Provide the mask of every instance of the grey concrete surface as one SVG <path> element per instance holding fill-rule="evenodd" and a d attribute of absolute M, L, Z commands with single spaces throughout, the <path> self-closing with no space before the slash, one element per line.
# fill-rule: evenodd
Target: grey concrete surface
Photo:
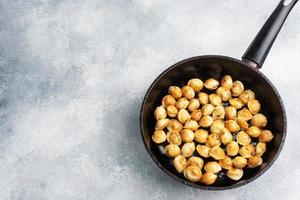
<path fill-rule="evenodd" d="M 295 7 L 277 40 L 262 70 L 270 79 L 278 89 L 284 101 L 288 117 L 288 136 L 282 153 L 272 168 L 256 181 L 238 189 L 214 192 L 197 190 L 178 183 L 163 173 L 152 161 L 145 151 L 139 132 L 138 117 L 142 99 L 149 85 L 160 72 L 172 64 L 188 57 L 204 54 L 220 54 L 240 58 L 251 41 L 279 1 L 275 0 L 193 0 L 189 1 L 171 0 L 88 0 L 0 0 L 0 195 L 0 199 L 24 200 L 63 199 L 101 199 L 106 200 L 123 199 L 138 200 L 142 199 L 171 200 L 193 199 L 228 200 L 276 199 L 295 200 L 300 199 L 300 144 L 300 108 L 299 104 L 300 92 L 300 4 Z"/>

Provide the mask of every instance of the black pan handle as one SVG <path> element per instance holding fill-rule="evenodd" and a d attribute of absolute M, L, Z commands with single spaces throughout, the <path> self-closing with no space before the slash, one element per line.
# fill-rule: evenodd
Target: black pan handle
<path fill-rule="evenodd" d="M 256 68 L 261 68 L 274 42 L 286 19 L 290 12 L 294 6 L 298 1 L 299 0 L 281 0 L 281 1 L 277 7 L 264 25 L 255 38 L 243 56 L 242 59 L 246 62 L 252 66 Z"/>

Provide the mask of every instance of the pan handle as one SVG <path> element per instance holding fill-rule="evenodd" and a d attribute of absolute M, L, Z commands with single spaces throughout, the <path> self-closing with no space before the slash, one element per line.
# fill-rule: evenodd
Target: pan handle
<path fill-rule="evenodd" d="M 244 62 L 246 62 L 251 66 L 257 69 L 261 68 L 274 42 L 286 19 L 290 12 L 294 6 L 298 1 L 299 0 L 281 0 L 279 4 L 267 21 L 261 29 L 245 53 L 242 58 Z"/>

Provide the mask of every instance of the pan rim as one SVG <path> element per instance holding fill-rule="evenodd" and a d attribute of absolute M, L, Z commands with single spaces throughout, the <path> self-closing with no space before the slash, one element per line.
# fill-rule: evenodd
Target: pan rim
<path fill-rule="evenodd" d="M 263 73 L 255 69 L 248 64 L 238 59 L 226 56 L 220 55 L 202 55 L 200 56 L 196 56 L 185 59 L 174 64 L 169 67 L 162 72 L 156 78 L 151 84 L 143 98 L 142 104 L 140 112 L 140 119 L 139 117 L 140 125 L 140 131 L 143 142 L 147 152 L 158 167 L 171 177 L 185 185 L 195 188 L 205 190 L 225 190 L 234 189 L 245 185 L 253 181 L 259 177 L 267 171 L 274 163 L 277 159 L 282 150 L 286 139 L 287 123 L 286 111 L 281 97 L 275 86 L 272 83 Z M 148 147 L 144 137 L 143 138 L 144 133 L 143 118 L 143 113 L 145 106 L 146 101 L 149 95 L 153 88 L 160 79 L 163 76 L 171 70 L 177 67 L 186 62 L 201 59 L 206 59 L 209 58 L 215 58 L 229 60 L 240 64 L 246 67 L 255 72 L 263 78 L 269 85 L 275 93 L 279 101 L 280 105 L 282 109 L 283 117 L 283 130 L 282 134 L 283 134 L 281 142 L 277 152 L 271 161 L 267 165 L 264 169 L 250 178 L 239 182 L 235 184 L 227 186 L 218 186 L 220 187 L 212 186 L 208 186 L 200 185 L 190 182 L 179 177 L 165 168 L 156 158 Z"/>

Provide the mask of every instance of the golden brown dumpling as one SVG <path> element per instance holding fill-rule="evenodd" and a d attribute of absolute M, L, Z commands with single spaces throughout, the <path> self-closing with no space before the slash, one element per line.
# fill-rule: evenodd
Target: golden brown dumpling
<path fill-rule="evenodd" d="M 170 95 L 176 99 L 180 99 L 182 97 L 182 93 L 180 88 L 176 86 L 170 86 L 168 91 Z"/>
<path fill-rule="evenodd" d="M 216 160 L 220 160 L 225 158 L 226 155 L 223 149 L 218 146 L 216 146 L 212 148 L 211 149 L 209 153 L 210 156 Z"/>
<path fill-rule="evenodd" d="M 271 131 L 267 130 L 262 130 L 259 136 L 259 140 L 260 142 L 264 142 L 266 143 L 271 141 L 274 137 Z"/>
<path fill-rule="evenodd" d="M 206 185 L 210 185 L 214 184 L 217 178 L 217 175 L 213 173 L 205 172 L 202 176 L 200 181 Z"/>
<path fill-rule="evenodd" d="M 207 172 L 212 173 L 217 173 L 222 170 L 222 169 L 218 162 L 214 161 L 209 161 L 211 162 L 207 162 L 204 166 L 204 170 Z"/>
<path fill-rule="evenodd" d="M 182 146 L 181 151 L 181 155 L 185 157 L 191 157 L 193 154 L 195 150 L 195 144 L 192 142 L 188 143 L 186 143 Z"/>
<path fill-rule="evenodd" d="M 199 143 L 205 143 L 207 139 L 208 135 L 208 131 L 203 129 L 200 129 L 196 131 L 194 135 L 194 140 Z"/>
<path fill-rule="evenodd" d="M 176 101 L 173 96 L 169 95 L 165 95 L 167 96 L 163 97 L 162 102 L 163 107 L 165 107 L 165 108 L 170 105 L 175 105 L 176 103 Z"/>
<path fill-rule="evenodd" d="M 194 156 L 193 156 L 189 158 L 187 163 L 189 167 L 191 165 L 199 167 L 201 169 L 203 168 L 204 162 L 202 158 Z"/>
<path fill-rule="evenodd" d="M 239 151 L 239 154 L 245 158 L 249 158 L 253 156 L 255 153 L 255 148 L 252 144 L 249 144 L 242 146 Z"/>
<path fill-rule="evenodd" d="M 192 182 L 196 182 L 200 181 L 202 174 L 201 169 L 200 171 L 199 167 L 191 165 L 192 166 L 188 166 L 184 171 L 184 177 L 188 180 Z"/>
<path fill-rule="evenodd" d="M 198 91 L 202 90 L 203 86 L 203 84 L 202 80 L 201 80 L 197 78 L 193 78 L 195 79 L 190 79 L 188 83 L 188 87 L 189 86 L 196 92 L 200 92 Z"/>
<path fill-rule="evenodd" d="M 219 161 L 220 166 L 224 169 L 228 170 L 232 168 L 232 159 L 230 157 L 226 156 L 226 157 L 220 160 Z"/>
<path fill-rule="evenodd" d="M 233 168 L 227 171 L 227 176 L 231 179 L 236 181 L 241 179 L 243 175 L 243 170 L 241 169 Z"/>
<path fill-rule="evenodd" d="M 248 159 L 248 167 L 250 168 L 254 168 L 259 166 L 262 165 L 263 161 L 261 157 L 255 156 L 251 157 Z"/>
<path fill-rule="evenodd" d="M 195 93 L 193 89 L 189 86 L 185 86 L 181 88 L 182 96 L 185 98 L 189 100 L 194 98 L 195 97 Z"/>
<path fill-rule="evenodd" d="M 180 173 L 182 173 L 187 166 L 188 165 L 187 162 L 186 158 L 181 155 L 179 155 L 175 157 L 173 161 L 173 164 L 176 170 Z"/>
<path fill-rule="evenodd" d="M 216 90 L 216 94 L 221 98 L 223 102 L 227 102 L 231 97 L 231 94 L 230 89 L 224 88 L 225 87 L 220 87 Z"/>
<path fill-rule="evenodd" d="M 169 122 L 167 126 L 167 129 L 172 132 L 179 132 L 181 131 L 183 127 L 181 123 L 175 119 L 171 119 L 170 121 L 169 119 Z"/>
<path fill-rule="evenodd" d="M 263 128 L 266 127 L 267 123 L 267 118 L 262 114 L 256 114 L 256 116 L 255 114 L 251 120 L 252 127 L 253 126 L 255 126 L 259 128 Z"/>
<path fill-rule="evenodd" d="M 168 132 L 167 135 L 167 139 L 168 143 L 172 144 L 179 145 L 182 143 L 182 140 L 180 135 L 179 132 Z"/>
<path fill-rule="evenodd" d="M 227 155 L 230 156 L 236 156 L 239 152 L 239 144 L 235 141 L 231 141 L 228 145 L 227 143 L 226 149 Z"/>
<path fill-rule="evenodd" d="M 236 156 L 238 157 L 235 157 L 232 161 L 234 167 L 237 168 L 241 169 L 244 168 L 247 164 L 247 159 L 241 156 Z"/>
<path fill-rule="evenodd" d="M 155 131 L 153 135 L 152 134 L 152 139 L 155 143 L 159 144 L 165 142 L 167 137 L 166 136 L 165 132 L 162 130 L 158 130 L 160 131 Z"/>
<path fill-rule="evenodd" d="M 185 98 L 181 98 L 176 102 L 175 106 L 180 110 L 181 109 L 186 109 L 188 107 L 189 103 L 189 101 Z"/>
<path fill-rule="evenodd" d="M 182 129 L 180 133 L 182 141 L 185 142 L 192 142 L 194 139 L 194 132 L 192 130 L 188 129 Z"/>
<path fill-rule="evenodd" d="M 179 155 L 180 153 L 180 149 L 177 145 L 173 144 L 168 144 L 165 148 L 165 154 L 169 157 L 175 157 Z"/>
<path fill-rule="evenodd" d="M 219 146 L 221 145 L 221 140 L 219 135 L 217 134 L 212 134 L 208 135 L 206 142 L 206 145 L 210 147 Z"/>
<path fill-rule="evenodd" d="M 246 104 L 251 100 L 255 99 L 255 93 L 253 91 L 249 90 L 245 90 L 239 97 L 244 104 Z"/>
<path fill-rule="evenodd" d="M 165 108 L 163 106 L 159 106 L 155 109 L 154 114 L 156 120 L 165 119 L 167 117 L 167 113 Z"/>
<path fill-rule="evenodd" d="M 213 119 L 211 116 L 204 116 L 200 119 L 199 124 L 201 127 L 207 127 L 211 126 L 214 120 Z"/>
<path fill-rule="evenodd" d="M 220 83 L 216 80 L 212 78 L 210 78 L 206 80 L 204 84 L 205 87 L 209 90 L 214 90 L 218 88 L 219 84 Z"/>
<path fill-rule="evenodd" d="M 221 82 L 221 86 L 228 89 L 231 89 L 233 85 L 233 81 L 231 76 L 230 75 L 226 75 L 222 78 Z"/>
<path fill-rule="evenodd" d="M 199 155 L 205 158 L 206 158 L 210 157 L 209 153 L 210 149 L 211 148 L 205 145 L 198 145 L 197 144 L 196 149 Z"/>

